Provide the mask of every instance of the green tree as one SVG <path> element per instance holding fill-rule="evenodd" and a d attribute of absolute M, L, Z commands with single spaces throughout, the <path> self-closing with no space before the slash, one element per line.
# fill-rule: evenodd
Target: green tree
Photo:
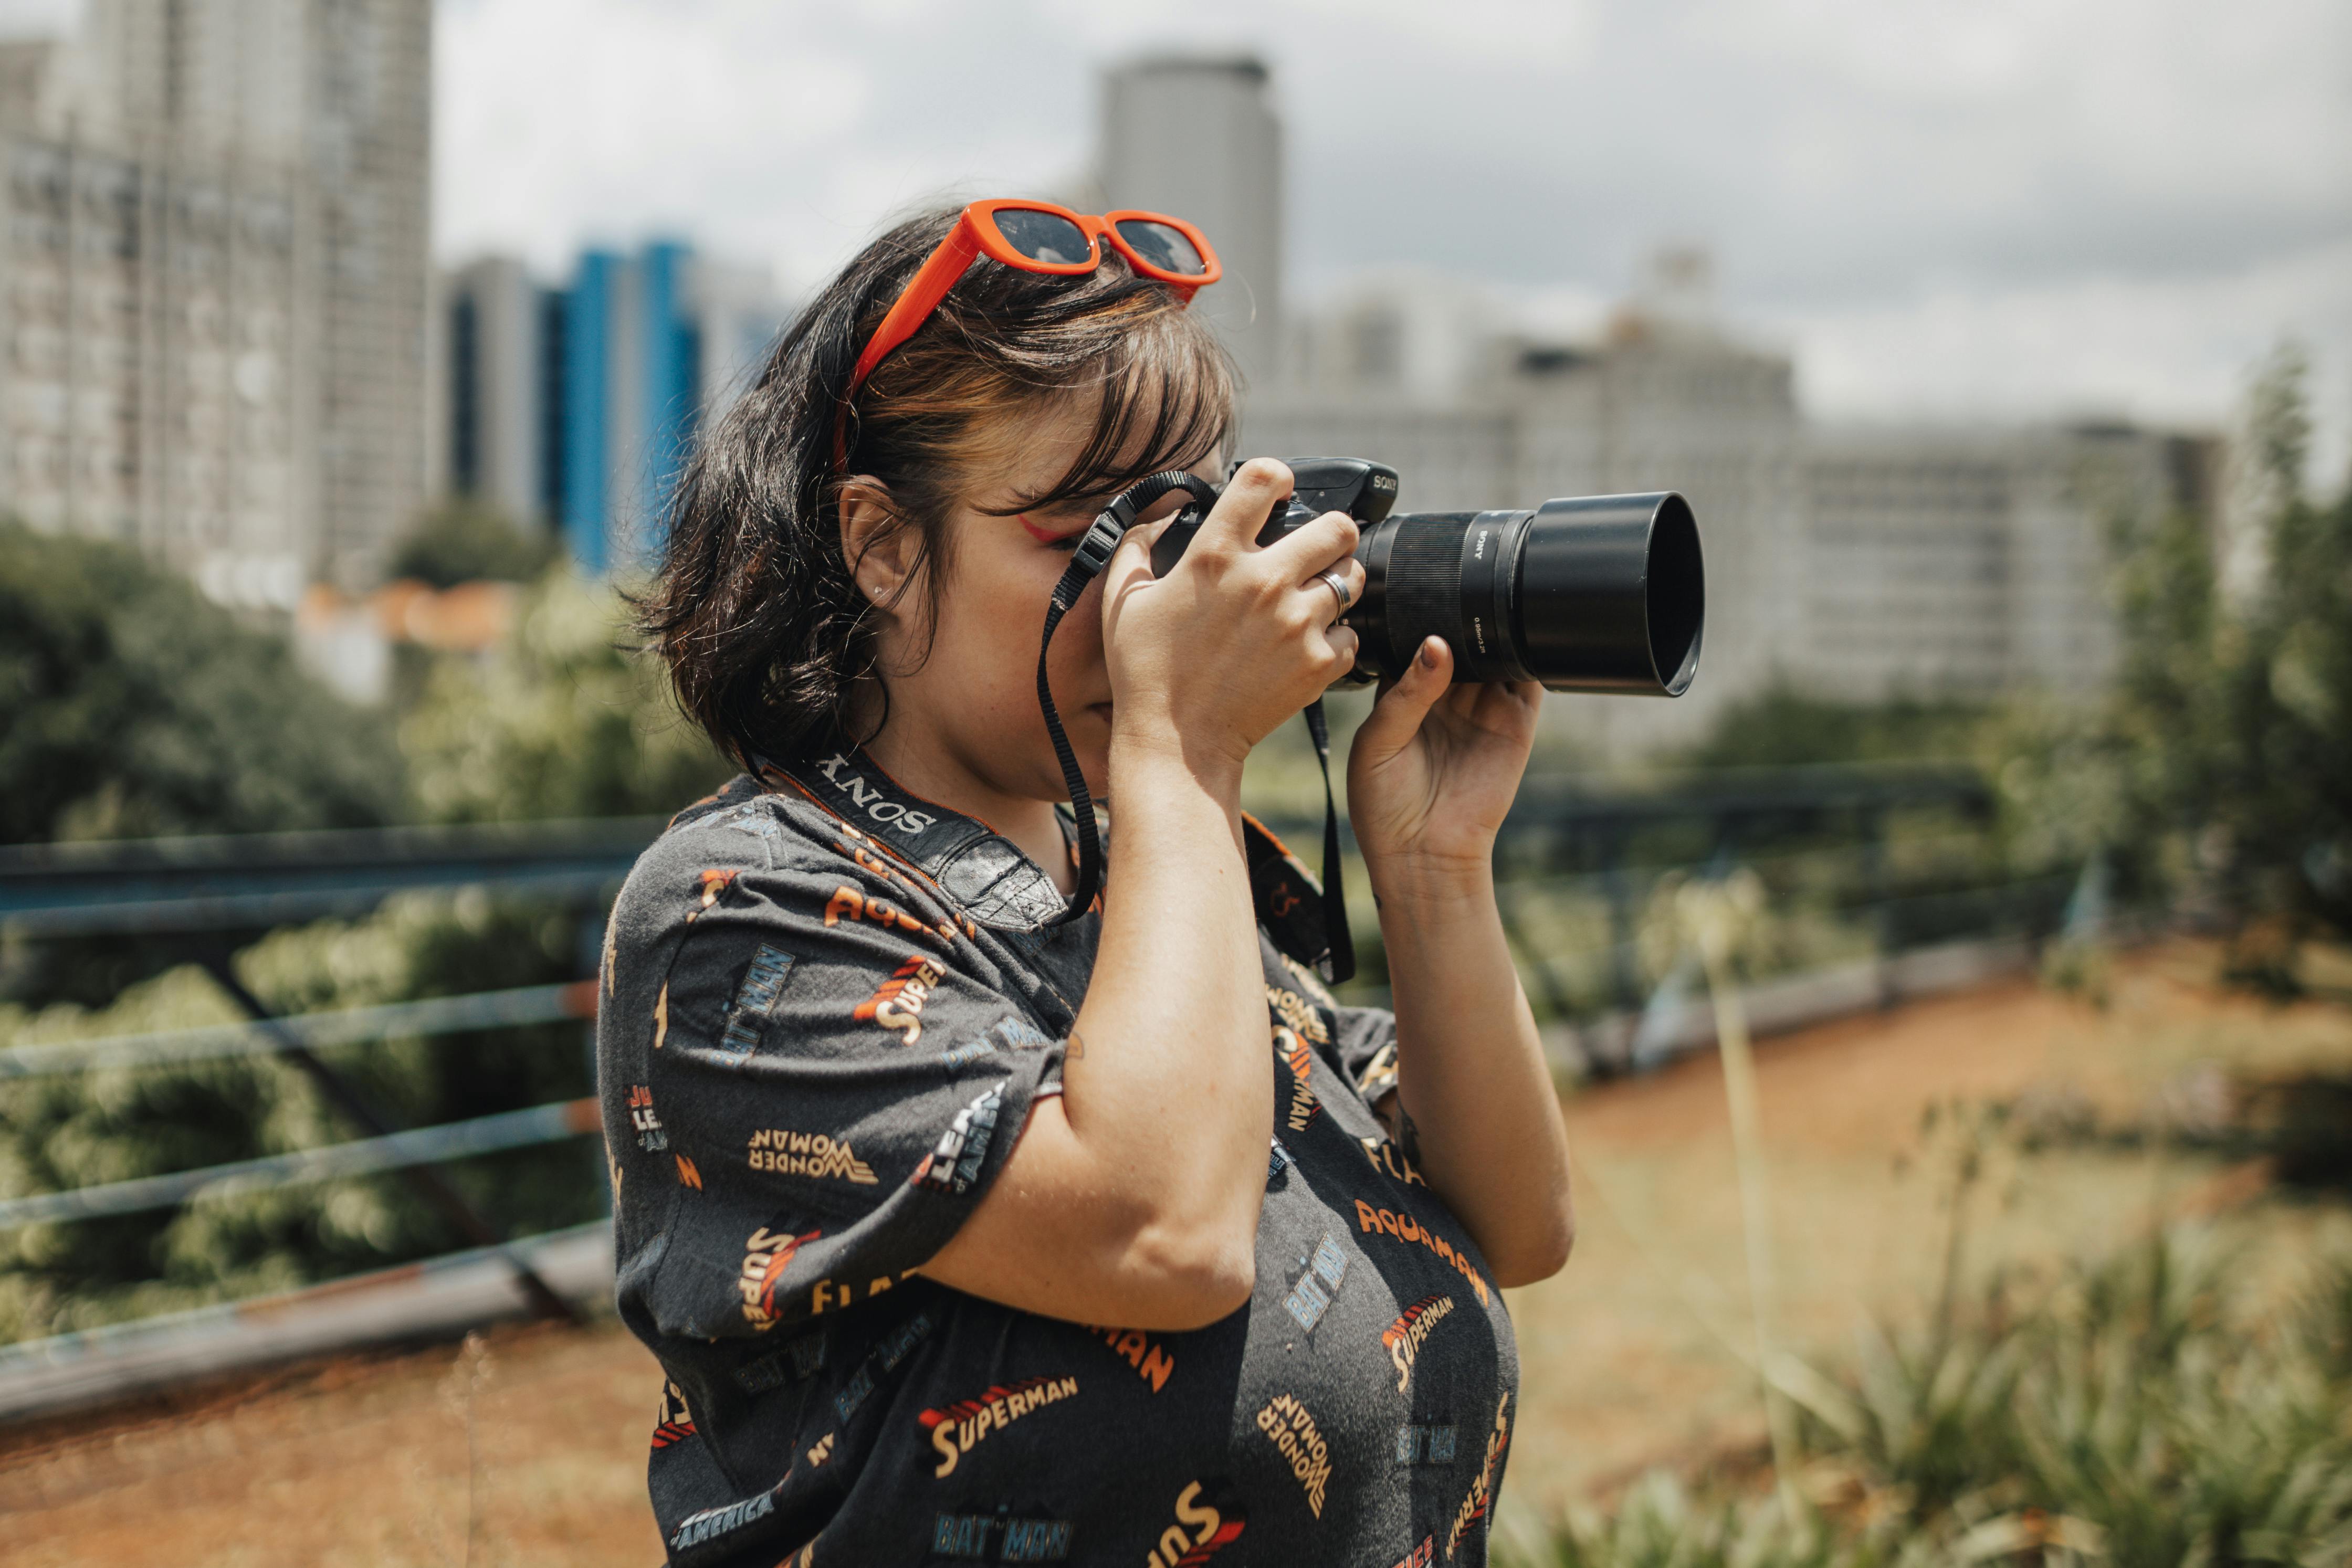
<path fill-rule="evenodd" d="M 391 579 L 417 579 L 442 590 L 467 580 L 490 580 L 530 582 L 538 579 L 553 563 L 562 547 L 552 531 L 520 525 L 498 509 L 467 498 L 457 498 L 427 513 L 396 548 L 387 570 Z"/>
<path fill-rule="evenodd" d="M 183 577 L 113 543 L 44 536 L 15 523 L 0 523 L 0 842 L 362 826 L 392 821 L 402 808 L 402 768 L 383 719 L 348 704 L 298 669 L 284 639 L 248 626 L 201 596 Z"/>
<path fill-rule="evenodd" d="M 2250 978 L 2283 979 L 2295 943 L 2319 926 L 2352 931 L 2352 490 L 2324 506 L 2307 495 L 2303 479 L 2309 429 L 2302 354 L 2284 347 L 2266 365 L 2253 389 L 2247 446 L 2270 504 L 2263 522 L 2257 569 L 2244 584 L 2223 584 L 2213 553 L 2177 519 L 2149 540 L 2126 584 L 2126 648 L 2118 722 L 2129 745 L 2137 836 L 2144 841 L 2168 831 L 2189 836 L 2188 861 L 2239 934 L 2237 962 Z"/>
<path fill-rule="evenodd" d="M 2127 891 L 2156 898 L 2189 894 L 2231 931 L 2231 968 L 2249 981 L 2291 988 L 2296 946 L 2315 930 L 2352 931 L 2352 489 L 2324 504 L 2308 496 L 2303 479 L 2309 432 L 2301 353 L 2283 347 L 2262 370 L 2252 388 L 2243 450 L 2263 503 L 2247 571 L 2224 573 L 2218 542 L 2204 519 L 2180 512 L 2116 528 L 2122 653 L 2114 689 L 2095 715 L 2010 716 L 1999 767 L 2011 817 L 2034 823 L 2030 835 L 2109 855 Z"/>
<path fill-rule="evenodd" d="M 1989 711 L 1987 705 L 1958 700 L 1898 697 L 1881 703 L 1849 702 L 1814 695 L 1777 685 L 1725 709 L 1706 738 L 1685 753 L 1681 762 L 1691 768 L 1781 767 L 1840 763 L 1948 760 L 1964 757 Z"/>
<path fill-rule="evenodd" d="M 530 590 L 510 641 L 486 659 L 444 658 L 436 661 L 399 732 L 410 762 L 415 807 L 427 820 L 454 822 L 670 813 L 721 782 L 734 770 L 677 710 L 660 668 L 626 646 L 625 606 L 612 590 L 558 569 Z"/>
<path fill-rule="evenodd" d="M 412 758 L 404 770 L 373 719 L 375 821 L 394 814 L 405 777 L 407 813 L 451 822 L 669 812 L 732 771 L 676 712 L 659 671 L 622 646 L 625 617 L 616 594 L 559 569 L 528 590 L 514 635 L 488 655 L 428 654 L 398 728 Z M 464 1244 L 395 1175 L 211 1197 L 176 1210 L 0 1232 L 0 1340 L 25 1337 L 334 1277 Z M 55 1190 L 341 1142 L 360 1135 L 282 1059 L 261 1057 L 44 1078 L 0 1086 L 0 1191 Z M 575 979 L 593 962 L 592 912 L 477 893 L 396 900 L 371 917 L 273 932 L 236 957 L 245 982 L 273 1008 L 293 1013 Z M 568 1098 L 592 1087 L 577 1022 L 341 1047 L 327 1056 L 399 1124 L 427 1126 Z M 25 1043 L 229 1021 L 235 1009 L 178 949 L 160 948 L 136 967 L 113 963 L 95 983 L 17 985 L 18 1006 L 0 1002 L 0 1043 Z M 133 579 L 208 625 L 226 622 L 228 653 L 179 666 L 148 651 L 136 664 L 104 621 L 44 667 L 72 671 L 69 692 L 151 688 L 163 711 L 179 713 L 223 660 L 237 674 L 286 666 L 282 645 L 236 623 L 132 558 L 100 550 L 108 575 L 68 594 L 41 584 L 22 596 L 69 628 L 63 606 L 112 604 L 117 578 Z M 500 1230 L 521 1235 L 590 1218 L 603 1203 L 603 1175 L 592 1139 L 450 1163 L 446 1174 Z M 209 715 L 226 758 L 331 745 L 337 733 L 328 719 L 292 737 L 296 699 L 259 690 Z M 157 827 L 215 830 L 323 823 L 190 809 Z M 152 743 L 143 730 L 123 738 L 122 767 L 136 770 Z M 168 644 L 199 645 L 151 614 L 145 627 Z M 84 706 L 119 727 L 122 699 Z M 335 706 L 345 725 L 370 718 Z"/>

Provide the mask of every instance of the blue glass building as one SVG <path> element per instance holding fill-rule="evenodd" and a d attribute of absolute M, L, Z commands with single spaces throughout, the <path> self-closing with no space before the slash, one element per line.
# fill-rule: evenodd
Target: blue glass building
<path fill-rule="evenodd" d="M 451 487 L 559 530 L 574 562 L 592 575 L 642 570 L 658 554 L 667 500 L 692 450 L 699 422 L 725 406 L 781 326 L 784 314 L 763 273 L 711 266 L 681 241 L 662 239 L 630 254 L 593 248 L 581 254 L 567 285 L 551 290 L 530 284 L 516 261 L 484 260 L 454 276 L 448 317 Z"/>

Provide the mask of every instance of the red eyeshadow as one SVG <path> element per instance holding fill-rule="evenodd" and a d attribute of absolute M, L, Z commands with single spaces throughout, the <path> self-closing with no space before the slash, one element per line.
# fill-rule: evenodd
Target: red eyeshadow
<path fill-rule="evenodd" d="M 1051 543 L 1082 531 L 1082 528 L 1056 532 L 1043 528 L 1031 521 L 1025 514 L 1015 514 L 1016 518 L 1030 536 L 1040 542 Z"/>

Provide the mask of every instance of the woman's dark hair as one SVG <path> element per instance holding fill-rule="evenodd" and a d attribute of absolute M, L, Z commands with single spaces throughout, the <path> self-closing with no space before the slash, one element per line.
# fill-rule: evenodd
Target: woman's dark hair
<path fill-rule="evenodd" d="M 749 766 L 756 754 L 784 758 L 849 735 L 852 686 L 873 670 L 871 612 L 844 557 L 838 498 L 847 476 L 869 476 L 887 488 L 892 527 L 916 529 L 930 625 L 952 559 L 946 520 L 960 491 L 1019 417 L 1076 398 L 1094 398 L 1091 430 L 1072 464 L 1049 487 L 999 509 L 1006 515 L 1109 494 L 1152 472 L 1192 466 L 1221 445 L 1232 416 L 1235 375 L 1208 326 L 1161 283 L 1135 277 L 1114 252 L 1086 277 L 1038 275 L 981 258 L 919 330 L 875 370 L 844 416 L 843 395 L 866 342 L 909 278 L 957 221 L 960 208 L 909 218 L 874 241 L 805 308 L 779 340 L 746 393 L 702 435 L 667 507 L 667 538 L 655 580 L 636 605 L 641 628 L 667 664 L 681 707 L 728 752 Z M 836 429 L 845 429 L 847 463 L 835 464 Z"/>

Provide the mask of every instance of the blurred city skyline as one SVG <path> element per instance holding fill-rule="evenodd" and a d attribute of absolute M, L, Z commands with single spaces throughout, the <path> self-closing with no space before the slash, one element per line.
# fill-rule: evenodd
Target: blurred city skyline
<path fill-rule="evenodd" d="M 1479 0 L 1444 9 L 1323 4 L 1079 6 L 1046 0 L 975 9 L 920 0 L 853 7 L 615 0 L 440 0 L 436 25 L 435 254 L 444 263 L 499 250 L 558 271 L 579 246 L 683 233 L 713 253 L 773 265 L 787 294 L 814 287 L 892 214 L 951 193 L 1080 189 L 1091 172 L 1102 68 L 1152 49 L 1252 51 L 1270 65 L 1287 152 L 1286 286 L 1310 310 L 1370 274 L 1418 273 L 1473 283 L 1520 325 L 1569 337 L 1591 335 L 1657 246 L 1696 243 L 1713 253 L 1723 315 L 1742 333 L 1793 351 L 1805 405 L 1824 417 L 2010 420 L 2093 415 L 2209 424 L 2225 418 L 2252 363 L 2284 335 L 2312 350 L 2320 480 L 2340 480 L 2352 413 L 2352 12 L 2315 0 L 2271 0 L 2222 12 L 2184 4 L 1872 7 L 1849 0 L 1761 0 L 1642 8 Z"/>

